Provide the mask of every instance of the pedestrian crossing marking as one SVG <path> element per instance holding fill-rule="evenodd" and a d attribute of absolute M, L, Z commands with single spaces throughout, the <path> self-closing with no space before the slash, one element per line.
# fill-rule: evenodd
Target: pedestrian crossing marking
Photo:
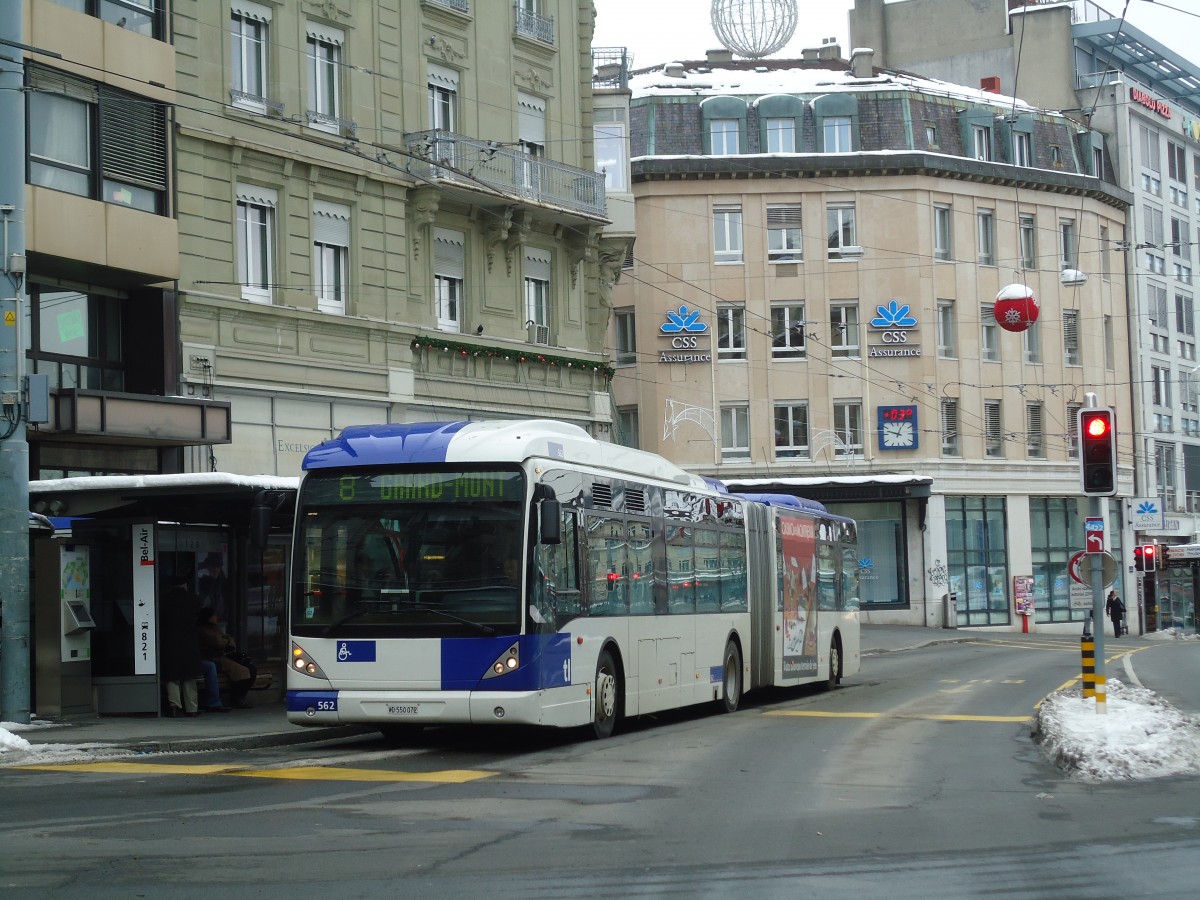
<path fill-rule="evenodd" d="M 211 775 L 292 780 L 318 780 L 363 782 L 464 783 L 493 776 L 497 773 L 480 770 L 443 770 L 427 772 L 402 772 L 370 769 L 317 766 L 303 766 L 268 769 L 253 769 L 242 766 L 214 765 L 181 765 L 112 761 L 72 764 L 37 764 L 11 767 L 17 769 L 28 770 L 110 774 Z"/>

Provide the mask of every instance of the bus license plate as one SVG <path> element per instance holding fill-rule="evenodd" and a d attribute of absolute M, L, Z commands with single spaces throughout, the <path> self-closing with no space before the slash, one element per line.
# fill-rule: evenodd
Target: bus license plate
<path fill-rule="evenodd" d="M 420 704 L 416 703 L 388 703 L 386 708 L 388 716 L 403 717 L 408 717 L 420 715 Z"/>

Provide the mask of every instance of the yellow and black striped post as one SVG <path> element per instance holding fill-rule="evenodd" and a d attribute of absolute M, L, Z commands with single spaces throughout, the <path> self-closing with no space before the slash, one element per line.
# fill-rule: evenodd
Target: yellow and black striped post
<path fill-rule="evenodd" d="M 1082 695 L 1085 699 L 1096 696 L 1095 647 L 1094 637 L 1086 628 L 1081 637 L 1082 678 Z"/>

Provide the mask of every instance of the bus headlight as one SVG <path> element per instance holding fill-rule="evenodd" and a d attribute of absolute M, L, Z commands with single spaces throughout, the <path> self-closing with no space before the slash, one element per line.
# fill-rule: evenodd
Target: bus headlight
<path fill-rule="evenodd" d="M 519 650 L 519 643 L 515 643 L 493 662 L 489 669 L 484 675 L 484 679 L 499 677 L 514 671 L 520 667 Z"/>
<path fill-rule="evenodd" d="M 327 678 L 325 674 L 312 658 L 297 644 L 293 642 L 290 665 L 293 670 L 299 673 L 318 678 Z"/>

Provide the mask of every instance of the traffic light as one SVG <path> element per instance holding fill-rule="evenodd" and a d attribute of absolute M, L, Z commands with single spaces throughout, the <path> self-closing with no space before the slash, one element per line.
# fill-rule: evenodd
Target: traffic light
<path fill-rule="evenodd" d="M 1082 492 L 1086 495 L 1101 496 L 1113 496 L 1116 491 L 1116 453 L 1115 414 L 1111 408 L 1083 408 L 1079 410 L 1078 431 L 1080 438 L 1080 464 Z"/>
<path fill-rule="evenodd" d="M 1134 547 L 1134 556 L 1135 570 L 1141 572 L 1155 571 L 1157 564 L 1157 547 L 1153 544 L 1139 545 Z"/>

